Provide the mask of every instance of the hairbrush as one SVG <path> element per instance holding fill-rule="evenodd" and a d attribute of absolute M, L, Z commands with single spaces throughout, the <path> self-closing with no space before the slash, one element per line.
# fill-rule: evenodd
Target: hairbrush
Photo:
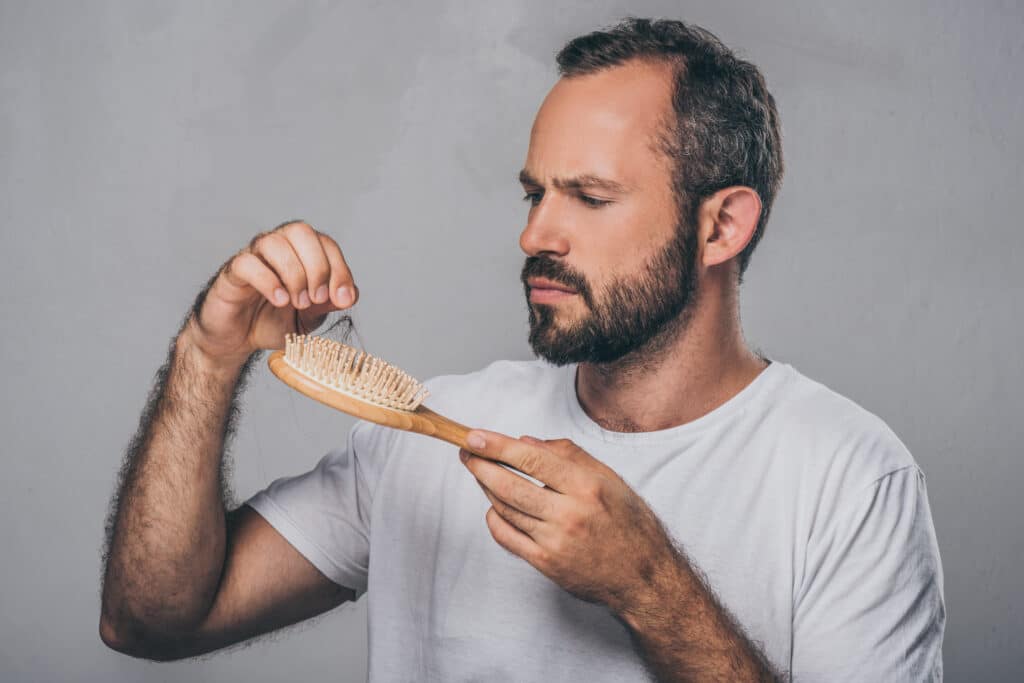
<path fill-rule="evenodd" d="M 285 349 L 273 351 L 268 360 L 269 368 L 276 376 L 297 391 L 324 404 L 353 416 L 389 427 L 431 436 L 470 450 L 465 439 L 470 429 L 431 410 L 421 403 L 430 393 L 421 383 L 400 369 L 378 358 L 340 342 L 317 336 L 289 333 L 285 337 Z"/>

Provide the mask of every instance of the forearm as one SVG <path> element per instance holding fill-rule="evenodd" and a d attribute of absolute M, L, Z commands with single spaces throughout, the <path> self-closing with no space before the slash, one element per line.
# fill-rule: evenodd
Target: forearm
<path fill-rule="evenodd" d="M 207 614 L 217 590 L 225 556 L 225 502 L 222 497 L 222 458 L 225 438 L 230 426 L 233 402 L 251 363 L 222 367 L 207 361 L 189 341 L 187 325 L 176 340 L 170 358 L 162 369 L 124 464 L 109 531 L 109 550 L 103 586 L 103 617 L 126 637 L 137 637 L 143 632 L 169 635 L 184 632 L 198 624 Z"/>
<path fill-rule="evenodd" d="M 653 575 L 646 590 L 631 599 L 631 604 L 616 611 L 628 628 L 638 650 L 657 680 L 664 682 L 693 681 L 776 681 L 781 679 L 773 670 L 763 654 L 749 640 L 682 555 L 678 554 L 670 560 L 666 560 Z"/>

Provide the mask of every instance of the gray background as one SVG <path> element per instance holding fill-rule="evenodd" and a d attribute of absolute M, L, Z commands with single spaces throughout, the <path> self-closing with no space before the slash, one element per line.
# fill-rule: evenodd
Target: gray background
<path fill-rule="evenodd" d="M 189 681 L 364 680 L 365 604 L 355 604 L 247 647 L 189 662 L 152 665 L 108 651 L 97 636 L 101 530 L 120 460 L 177 323 L 207 277 L 256 233 L 291 217 L 305 218 L 340 241 L 364 296 L 355 314 L 366 348 L 421 377 L 474 370 L 496 358 L 529 358 L 517 239 L 527 213 L 516 181 L 536 108 L 554 80 L 553 54 L 564 41 L 629 13 L 683 18 L 706 26 L 763 69 L 781 110 L 788 174 L 743 289 L 743 318 L 749 342 L 881 415 L 903 439 L 926 473 L 946 575 L 948 680 L 1009 680 L 1024 666 L 1021 644 L 1022 478 L 1021 359 L 1021 189 L 1024 11 L 1018 3 L 747 2 L 255 3 L 1 3 L 0 8 L 0 189 L 3 349 L 0 508 L 0 680 Z M 235 490 L 241 500 L 279 476 L 304 471 L 348 432 L 349 419 L 285 388 L 261 364 L 250 385 L 233 452 Z"/>

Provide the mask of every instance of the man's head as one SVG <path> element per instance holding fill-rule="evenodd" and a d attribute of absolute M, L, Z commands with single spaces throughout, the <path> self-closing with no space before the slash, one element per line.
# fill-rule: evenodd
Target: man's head
<path fill-rule="evenodd" d="M 685 326 L 701 282 L 699 270 L 711 268 L 730 273 L 738 285 L 762 232 L 782 174 L 778 119 L 773 102 L 756 67 L 737 58 L 707 31 L 678 22 L 630 19 L 605 32 L 597 32 L 571 40 L 557 56 L 562 77 L 547 96 L 536 118 L 521 179 L 531 205 L 529 221 L 519 241 L 528 256 L 522 274 L 530 301 L 530 342 L 537 354 L 555 363 L 580 362 L 608 363 L 639 349 L 655 351 Z M 558 294 L 543 285 L 565 285 L 576 294 Z"/>

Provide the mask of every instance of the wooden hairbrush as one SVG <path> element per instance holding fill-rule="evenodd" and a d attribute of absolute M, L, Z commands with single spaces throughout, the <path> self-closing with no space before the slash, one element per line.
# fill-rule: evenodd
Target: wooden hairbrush
<path fill-rule="evenodd" d="M 269 368 L 276 376 L 297 391 L 324 404 L 353 416 L 389 427 L 431 436 L 471 451 L 465 440 L 470 429 L 431 410 L 421 403 L 430 394 L 421 383 L 400 369 L 380 359 L 345 344 L 317 336 L 287 333 L 285 350 L 275 350 L 268 359 Z"/>

